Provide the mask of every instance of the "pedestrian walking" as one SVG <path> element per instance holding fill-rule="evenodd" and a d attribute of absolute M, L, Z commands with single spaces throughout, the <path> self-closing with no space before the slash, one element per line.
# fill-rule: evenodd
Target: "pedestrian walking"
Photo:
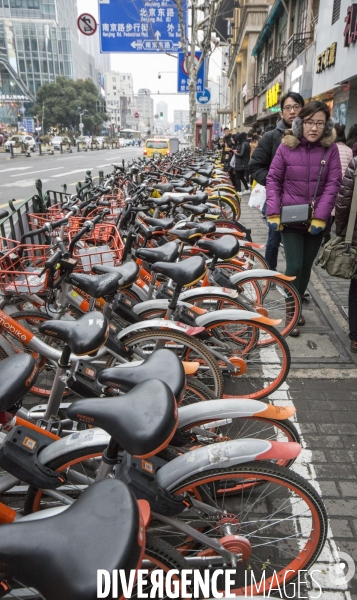
<path fill-rule="evenodd" d="M 337 195 L 342 179 L 339 151 L 335 142 L 336 134 L 328 105 L 319 101 L 312 101 L 306 105 L 292 123 L 292 130 L 286 130 L 285 134 L 272 162 L 267 179 L 267 187 L 266 213 L 270 230 L 280 231 L 285 252 L 286 264 L 286 275 L 297 277 L 294 282 L 302 300 L 310 278 L 313 262 L 319 250 L 327 221 L 335 205 Z M 298 217 L 290 219 L 285 225 L 281 225 L 281 212 L 284 207 L 294 207 L 298 205 L 302 208 L 301 213 L 310 205 L 311 209 L 311 217 L 302 222 Z M 290 335 L 297 336 L 301 333 L 297 326 Z M 301 326 L 305 324 L 305 319 L 302 315 L 297 325 Z M 298 214 L 299 210 L 295 208 L 294 215 Z"/>
<path fill-rule="evenodd" d="M 263 134 L 258 144 L 251 157 L 249 164 L 249 170 L 252 180 L 266 187 L 266 181 L 269 169 L 276 152 L 281 142 L 282 137 L 286 129 L 290 127 L 295 117 L 297 117 L 304 105 L 304 100 L 302 96 L 295 92 L 289 92 L 281 98 L 280 106 L 281 108 L 281 119 L 273 130 Z M 275 230 L 269 229 L 265 253 L 265 257 L 271 270 L 276 270 L 277 267 L 278 253 L 281 240 L 280 232 Z"/>
<path fill-rule="evenodd" d="M 351 209 L 352 199 L 354 189 L 355 179 L 354 175 L 357 168 L 357 157 L 353 157 L 350 162 L 345 172 L 339 192 L 337 197 L 335 211 L 335 216 L 336 232 L 337 236 L 342 236 L 347 226 Z M 350 343 L 350 350 L 357 353 L 357 278 L 353 278 L 350 283 L 348 302 L 349 333 Z M 353 229 L 352 246 L 357 247 L 357 218 Z"/>
<path fill-rule="evenodd" d="M 247 140 L 247 136 L 245 132 L 237 134 L 234 139 L 236 144 L 235 148 L 233 151 L 235 158 L 234 168 L 235 172 L 235 189 L 239 192 L 241 192 L 241 183 L 243 183 L 246 191 L 250 191 L 249 190 L 248 182 L 245 176 L 246 174 L 246 170 L 248 166 L 250 157 L 250 146 Z"/>

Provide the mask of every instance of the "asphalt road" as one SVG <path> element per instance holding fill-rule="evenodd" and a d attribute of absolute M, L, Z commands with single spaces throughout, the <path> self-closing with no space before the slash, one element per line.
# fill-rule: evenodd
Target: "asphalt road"
<path fill-rule="evenodd" d="M 55 151 L 55 155 L 45 155 L 31 154 L 29 158 L 21 156 L 11 159 L 8 153 L 0 154 L 0 208 L 8 207 L 8 200 L 26 200 L 37 192 L 34 184 L 36 179 L 41 179 L 44 191 L 49 190 L 62 191 L 62 184 L 67 184 L 68 193 L 74 193 L 77 181 L 84 181 L 85 171 L 90 169 L 94 178 L 98 178 L 98 170 L 103 170 L 105 174 L 112 172 L 112 163 L 121 164 L 122 160 L 129 161 L 137 157 L 143 157 L 143 147 L 130 147 L 119 149 L 84 151 L 78 153 L 74 147 L 72 154 L 65 154 L 61 155 L 59 151 Z"/>

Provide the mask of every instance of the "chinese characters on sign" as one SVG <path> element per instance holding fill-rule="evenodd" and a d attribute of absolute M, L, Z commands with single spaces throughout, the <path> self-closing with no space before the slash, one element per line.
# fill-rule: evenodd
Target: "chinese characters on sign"
<path fill-rule="evenodd" d="M 29 98 L 23 95 L 6 95 L 0 94 L 0 103 L 3 102 L 29 102 Z"/>
<path fill-rule="evenodd" d="M 276 84 L 266 91 L 266 108 L 268 108 L 272 107 L 278 103 L 279 98 L 279 94 L 281 91 L 281 87 L 280 83 L 276 83 Z"/>
<path fill-rule="evenodd" d="M 184 53 L 180 52 L 178 55 L 178 87 L 177 89 L 178 93 L 189 93 L 189 80 Z M 205 78 L 205 61 L 203 61 L 197 74 L 196 85 L 196 92 L 203 92 L 205 88 L 204 82 Z M 195 63 L 197 68 L 202 52 L 195 52 Z"/>
<path fill-rule="evenodd" d="M 344 46 L 347 47 L 352 43 L 355 43 L 357 39 L 357 3 L 353 3 L 347 10 L 347 14 L 344 20 L 346 24 L 344 31 Z"/>
<path fill-rule="evenodd" d="M 335 42 L 323 52 L 319 55 L 317 57 L 316 73 L 321 73 L 326 68 L 331 66 L 335 64 L 336 59 L 336 55 L 337 43 Z"/>
<path fill-rule="evenodd" d="M 100 3 L 100 20 L 101 52 L 157 52 L 161 51 L 178 52 L 181 48 L 179 18 L 174 0 L 110 0 Z M 184 14 L 188 14 L 185 9 Z"/>

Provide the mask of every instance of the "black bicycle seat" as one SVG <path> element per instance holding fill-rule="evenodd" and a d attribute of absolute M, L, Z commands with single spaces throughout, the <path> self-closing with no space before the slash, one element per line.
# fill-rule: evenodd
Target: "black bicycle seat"
<path fill-rule="evenodd" d="M 199 177 L 194 177 L 190 180 L 195 183 L 196 183 L 202 187 L 204 188 L 208 186 L 211 182 L 211 181 L 209 178 L 202 175 L 197 176 Z"/>
<path fill-rule="evenodd" d="M 147 379 L 146 381 L 138 384 L 133 389 L 123 396 L 116 397 L 83 399 L 73 402 L 67 410 L 67 416 L 76 421 L 83 421 L 106 431 L 120 446 L 124 450 L 130 454 L 142 457 L 148 457 L 153 455 L 168 444 L 176 429 L 177 423 L 177 413 L 176 402 L 172 391 L 165 382 L 156 379 Z"/>
<path fill-rule="evenodd" d="M 53 320 L 42 323 L 39 327 L 40 333 L 51 336 L 64 342 L 70 347 L 71 351 L 79 356 L 94 352 L 100 348 L 105 342 L 108 336 L 109 330 L 107 319 L 99 311 L 90 311 L 82 316 L 77 320 Z"/>
<path fill-rule="evenodd" d="M 178 179 L 174 180 L 174 179 L 170 181 L 170 184 L 175 187 L 178 186 L 185 186 L 186 184 L 187 183 L 185 178 L 180 178 L 182 179 Z"/>
<path fill-rule="evenodd" d="M 230 235 L 223 235 L 220 239 L 216 240 L 211 240 L 203 239 L 198 241 L 197 244 L 199 247 L 209 251 L 212 255 L 222 260 L 226 260 L 235 257 L 239 251 L 239 242 L 234 236 Z"/>
<path fill-rule="evenodd" d="M 199 191 L 194 194 L 191 194 L 189 197 L 189 201 L 194 204 L 196 205 L 198 204 L 205 203 L 208 199 L 208 194 L 205 192 L 201 192 Z"/>
<path fill-rule="evenodd" d="M 191 171 L 193 170 L 189 171 L 188 171 L 182 174 L 182 177 L 187 181 L 189 180 L 195 175 L 196 171 Z"/>
<path fill-rule="evenodd" d="M 155 350 L 143 363 L 133 365 L 132 363 L 122 365 L 112 368 L 104 369 L 98 376 L 98 381 L 103 385 L 117 387 L 126 391 L 130 390 L 139 383 L 151 378 L 158 379 L 165 382 L 171 389 L 176 399 L 177 403 L 180 403 L 183 397 L 185 389 L 185 372 L 181 361 L 173 351 L 165 349 Z"/>
<path fill-rule="evenodd" d="M 154 184 L 152 187 L 162 193 L 167 192 L 171 192 L 173 189 L 172 185 L 169 183 L 165 183 L 167 184 Z"/>
<path fill-rule="evenodd" d="M 110 273 L 117 274 L 119 277 L 121 282 L 119 287 L 123 288 L 130 285 L 136 281 L 139 270 L 139 265 L 132 261 L 129 261 L 117 267 L 112 267 L 104 265 L 93 265 L 92 269 L 94 273 Z"/>
<path fill-rule="evenodd" d="M 136 569 L 140 566 L 143 540 L 138 504 L 133 494 L 127 486 L 119 480 L 108 478 L 88 487 L 71 506 L 58 515 L 32 521 L 21 521 L 1 526 L 0 535 L 0 550 L 1 574 L 7 578 L 12 578 L 27 587 L 36 588 L 45 599 L 52 600 L 95 600 L 97 596 L 97 568 L 105 569 L 111 573 L 115 569 L 123 569 L 128 579 L 132 569 Z M 119 598 L 123 594 L 119 581 Z"/>
<path fill-rule="evenodd" d="M 69 277 L 70 283 L 79 288 L 93 298 L 98 298 L 115 293 L 118 289 L 119 285 L 120 275 L 112 273 L 97 275 L 91 275 L 79 273 L 72 273 Z"/>
<path fill-rule="evenodd" d="M 141 218 L 143 218 L 144 222 L 148 224 L 149 225 L 160 227 L 162 230 L 166 230 L 171 228 L 174 224 L 174 220 L 170 218 L 162 218 L 162 219 L 145 216 Z"/>
<path fill-rule="evenodd" d="M 205 260 L 201 257 L 197 256 L 195 257 L 189 258 L 178 263 L 167 263 L 159 262 L 152 265 L 152 270 L 155 272 L 164 274 L 171 279 L 181 287 L 189 285 L 202 278 L 205 273 L 206 267 Z"/>
<path fill-rule="evenodd" d="M 202 237 L 202 236 L 201 232 L 197 229 L 193 228 L 195 229 L 188 229 L 190 230 L 182 229 L 172 229 L 168 231 L 168 234 L 183 241 L 191 241 L 192 243 L 196 242 L 198 238 Z"/>
<path fill-rule="evenodd" d="M 142 202 L 147 203 L 154 204 L 157 206 L 162 206 L 166 204 L 167 202 L 167 197 L 164 198 L 165 194 L 162 194 L 164 195 L 160 198 L 155 198 L 151 197 L 144 199 L 142 199 Z"/>
<path fill-rule="evenodd" d="M 168 262 L 174 262 L 178 258 L 179 254 L 178 246 L 176 242 L 169 242 L 165 244 L 156 248 L 140 248 L 136 250 L 136 256 L 141 259 L 146 261 L 151 264 L 159 261 Z"/>
<path fill-rule="evenodd" d="M 201 204 L 197 205 L 185 204 L 184 203 L 183 208 L 189 212 L 190 212 L 195 215 L 202 215 L 206 213 L 209 209 L 208 209 L 207 205 Z"/>
<path fill-rule="evenodd" d="M 8 410 L 20 401 L 25 395 L 33 384 L 38 373 L 38 368 L 32 355 L 23 352 L 9 357 L 0 361 L 0 412 Z"/>
<path fill-rule="evenodd" d="M 197 171 L 199 174 L 209 178 L 212 175 L 213 169 L 212 167 L 207 168 L 209 169 L 202 168 L 204 169 L 200 169 Z"/>
<path fill-rule="evenodd" d="M 188 221 L 185 225 L 186 228 L 191 229 L 193 228 L 198 230 L 199 231 L 204 235 L 211 233 L 214 233 L 216 229 L 214 222 L 208 221 L 196 222 L 192 222 Z"/>
<path fill-rule="evenodd" d="M 175 186 L 175 191 L 182 193 L 191 194 L 195 189 L 195 187 L 193 186 Z"/>

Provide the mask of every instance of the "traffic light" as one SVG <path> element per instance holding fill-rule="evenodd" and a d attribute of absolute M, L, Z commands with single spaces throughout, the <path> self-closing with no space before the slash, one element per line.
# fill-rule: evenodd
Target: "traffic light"
<path fill-rule="evenodd" d="M 160 111 L 159 115 L 160 119 L 163 119 L 163 115 L 164 116 L 162 111 L 161 113 Z"/>
<path fill-rule="evenodd" d="M 22 117 L 22 115 L 20 111 L 18 111 L 18 122 L 20 122 Z"/>

